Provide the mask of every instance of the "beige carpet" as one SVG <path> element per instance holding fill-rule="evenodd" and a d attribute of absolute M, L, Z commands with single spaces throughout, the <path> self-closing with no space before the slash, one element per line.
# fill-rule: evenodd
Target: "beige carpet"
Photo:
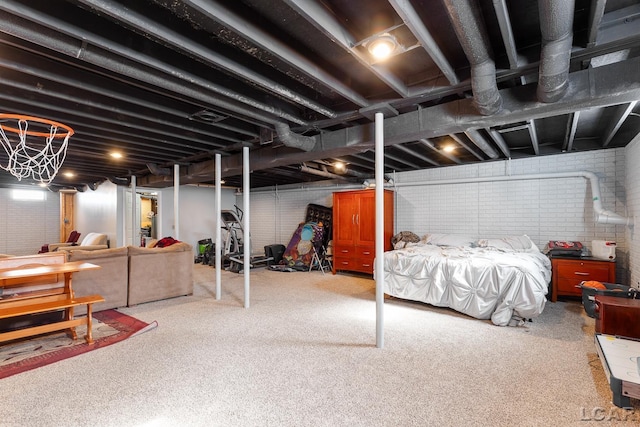
<path fill-rule="evenodd" d="M 157 329 L 118 344 L 0 381 L 0 426 L 432 426 L 550 426 L 635 425 L 640 422 L 640 408 L 631 413 L 613 406 L 609 389 L 593 343 L 594 322 L 577 302 L 548 303 L 543 315 L 524 327 L 500 327 L 447 310 L 398 300 L 387 300 L 385 307 L 385 349 L 375 348 L 375 317 L 374 282 L 369 279 L 340 274 L 274 272 L 262 269 L 251 271 L 251 308 L 243 309 L 243 276 L 223 271 L 223 299 L 215 301 L 214 268 L 196 264 L 196 294 L 121 310 L 146 322 L 159 321 Z"/>

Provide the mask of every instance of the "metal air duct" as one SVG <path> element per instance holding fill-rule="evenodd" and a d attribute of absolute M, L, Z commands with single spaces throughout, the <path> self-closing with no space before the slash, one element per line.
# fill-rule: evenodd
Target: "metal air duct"
<path fill-rule="evenodd" d="M 568 87 L 568 78 L 573 35 L 572 31 L 575 0 L 539 0 L 540 25 L 542 36 L 541 58 L 540 62 L 537 93 L 538 100 L 545 103 L 556 102 L 564 95 Z"/>
<path fill-rule="evenodd" d="M 280 141 L 285 145 L 289 147 L 299 148 L 304 151 L 311 151 L 314 147 L 316 142 L 315 138 L 307 136 L 300 135 L 292 132 L 290 128 L 287 124 L 283 123 L 275 123 L 275 129 Z"/>
<path fill-rule="evenodd" d="M 476 0 L 445 0 L 445 4 L 456 34 L 471 65 L 471 82 L 475 105 L 481 115 L 493 115 L 502 109 L 502 99 L 498 91 L 496 80 L 496 71 L 487 32 L 483 25 L 484 20 L 478 4 Z"/>

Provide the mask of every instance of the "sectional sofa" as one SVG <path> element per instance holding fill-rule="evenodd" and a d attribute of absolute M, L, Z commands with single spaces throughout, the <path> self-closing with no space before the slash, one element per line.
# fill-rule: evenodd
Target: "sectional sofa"
<path fill-rule="evenodd" d="M 144 248 L 132 246 L 89 251 L 77 250 L 68 252 L 67 261 L 84 261 L 99 265 L 102 269 L 76 273 L 73 277 L 73 286 L 76 296 L 99 294 L 105 298 L 105 302 L 94 305 L 94 311 L 133 305 L 185 295 L 191 295 L 193 291 L 193 272 L 194 256 L 192 246 L 182 242 L 163 248 Z M 83 313 L 78 309 L 77 314 Z"/>

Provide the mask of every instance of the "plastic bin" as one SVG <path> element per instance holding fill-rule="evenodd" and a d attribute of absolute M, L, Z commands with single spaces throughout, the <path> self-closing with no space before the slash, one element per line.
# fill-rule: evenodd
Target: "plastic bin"
<path fill-rule="evenodd" d="M 608 283 L 602 282 L 607 289 L 599 289 L 583 286 L 584 281 L 578 285 L 582 290 L 582 300 L 583 306 L 588 316 L 595 319 L 595 295 L 602 295 L 626 298 L 638 298 L 637 290 L 626 285 Z"/>

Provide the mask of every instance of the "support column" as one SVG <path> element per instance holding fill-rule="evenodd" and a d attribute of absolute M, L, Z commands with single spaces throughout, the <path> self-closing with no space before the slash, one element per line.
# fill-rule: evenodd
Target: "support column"
<path fill-rule="evenodd" d="M 249 153 L 249 147 L 243 147 L 243 206 L 244 210 L 243 223 L 244 236 L 243 234 L 244 246 L 243 254 L 244 282 L 244 308 L 250 308 L 250 262 L 251 249 L 250 226 L 250 176 Z"/>
<path fill-rule="evenodd" d="M 140 230 L 138 229 L 136 234 L 136 222 L 137 224 L 136 212 L 136 203 L 137 185 L 136 176 L 132 174 L 131 179 L 131 208 L 132 212 L 131 216 L 132 226 L 132 230 L 131 235 L 132 239 L 131 246 L 138 246 L 140 242 L 136 243 L 136 235 Z"/>
<path fill-rule="evenodd" d="M 179 196 L 180 174 L 180 167 L 178 164 L 174 164 L 174 234 L 173 232 L 175 240 L 180 240 L 179 233 L 179 223 L 180 225 L 179 216 Z"/>
<path fill-rule="evenodd" d="M 221 300 L 221 270 L 222 266 L 221 259 L 222 253 L 221 230 L 222 226 L 221 215 L 221 154 L 217 153 L 215 156 L 215 191 L 216 193 L 215 208 L 216 228 L 215 233 L 215 250 L 216 294 L 216 300 Z"/>
<path fill-rule="evenodd" d="M 376 288 L 376 348 L 383 348 L 384 344 L 384 257 L 384 250 L 384 115 L 381 113 L 375 113 L 375 120 L 375 207 L 375 262 L 374 266 L 375 270 Z"/>

